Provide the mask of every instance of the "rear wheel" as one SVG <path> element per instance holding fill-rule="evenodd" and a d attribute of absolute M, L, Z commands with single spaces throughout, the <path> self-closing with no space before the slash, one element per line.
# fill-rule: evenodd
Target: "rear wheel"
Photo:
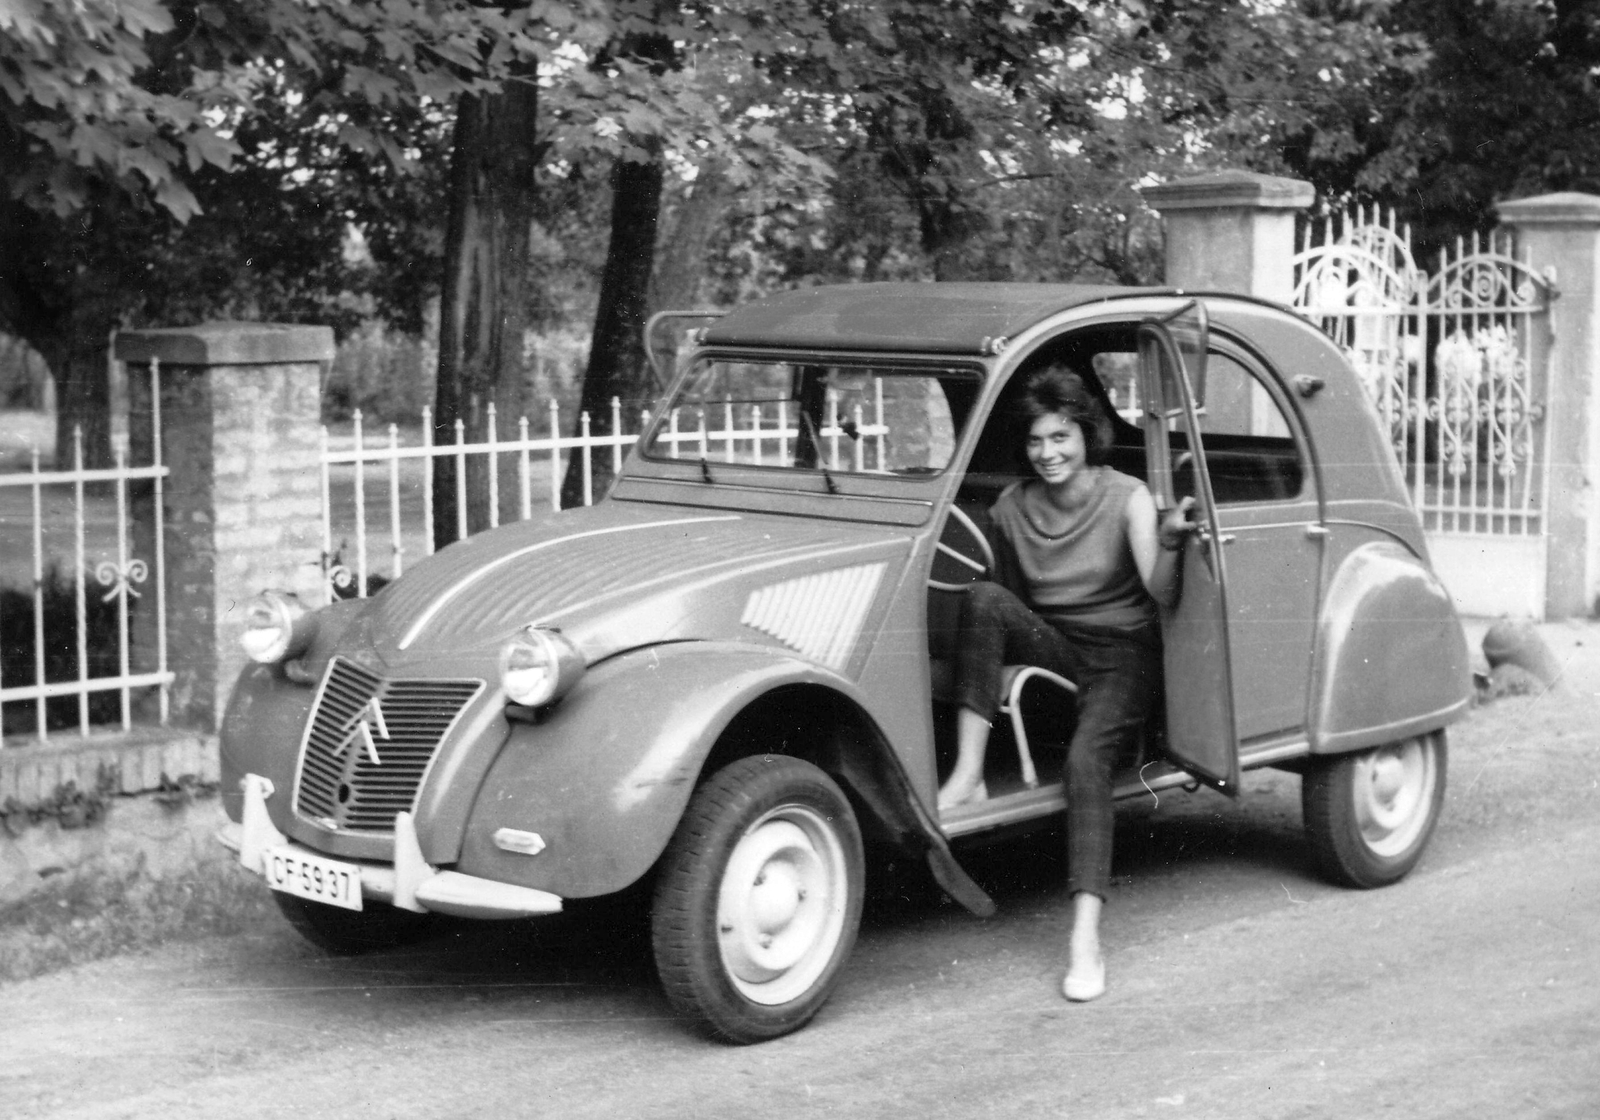
<path fill-rule="evenodd" d="M 652 912 L 653 949 L 664 989 L 675 1008 L 719 1037 L 738 1043 L 759 1042 L 793 1031 L 811 1019 L 830 995 L 855 939 L 863 903 L 864 861 L 861 835 L 850 804 L 834 781 L 816 766 L 794 757 L 768 755 L 739 760 L 720 770 L 697 789 L 662 860 Z"/>
<path fill-rule="evenodd" d="M 1302 781 L 1303 819 L 1313 855 L 1321 873 L 1339 884 L 1359 888 L 1373 888 L 1393 883 L 1406 875 L 1419 860 L 1437 821 L 1445 792 L 1447 751 L 1444 733 L 1440 731 L 1361 752 L 1324 759 Z"/>
<path fill-rule="evenodd" d="M 430 915 L 399 909 L 382 903 L 370 906 L 360 911 L 353 911 L 307 900 L 283 892 L 273 891 L 273 896 L 283 915 L 303 938 L 329 952 L 341 955 L 353 955 L 410 943 L 423 937 L 431 927 Z"/>

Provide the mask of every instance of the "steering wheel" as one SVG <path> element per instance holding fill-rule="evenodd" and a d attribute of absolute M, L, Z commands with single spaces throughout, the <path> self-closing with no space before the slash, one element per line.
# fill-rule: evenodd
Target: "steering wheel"
<path fill-rule="evenodd" d="M 941 532 L 928 582 L 929 587 L 937 590 L 958 592 L 966 590 L 971 584 L 986 577 L 994 570 L 995 560 L 988 539 L 976 523 L 958 506 L 952 505 Z"/>

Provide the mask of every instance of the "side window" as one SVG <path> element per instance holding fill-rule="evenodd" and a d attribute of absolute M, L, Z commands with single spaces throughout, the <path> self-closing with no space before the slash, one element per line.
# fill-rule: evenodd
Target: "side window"
<path fill-rule="evenodd" d="M 1015 427 L 1015 405 L 1033 371 L 1049 367 L 1065 368 L 1080 376 L 1091 393 L 1102 396 L 1112 419 L 1112 444 L 1108 457 L 1109 466 L 1143 480 L 1146 472 L 1139 402 L 1139 360 L 1134 323 L 1111 323 L 1080 329 L 1053 339 L 1035 350 L 1012 374 L 989 413 L 968 465 L 963 493 L 987 508 L 1006 484 L 1033 476 L 1022 452 L 1021 434 Z"/>
<path fill-rule="evenodd" d="M 1140 424 L 1140 407 L 1138 373 L 1139 355 L 1135 349 L 1122 350 L 1106 350 L 1093 354 L 1091 361 L 1092 367 L 1107 391 L 1108 398 L 1114 410 L 1125 420 L 1134 425 Z"/>
<path fill-rule="evenodd" d="M 1307 470 L 1287 417 L 1265 385 L 1248 367 L 1226 354 L 1213 349 L 1208 353 L 1204 397 L 1200 411 L 1201 436 L 1216 502 L 1222 504 L 1294 499 L 1303 491 Z"/>

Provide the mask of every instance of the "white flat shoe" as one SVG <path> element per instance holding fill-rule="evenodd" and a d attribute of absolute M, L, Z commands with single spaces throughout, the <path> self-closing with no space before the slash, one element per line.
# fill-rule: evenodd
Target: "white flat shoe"
<path fill-rule="evenodd" d="M 965 805 L 980 803 L 988 799 L 986 781 L 981 780 L 965 794 L 959 797 L 946 797 L 941 790 L 937 803 L 938 812 L 943 813 Z"/>
<path fill-rule="evenodd" d="M 1106 973 L 1103 955 L 1099 955 L 1089 961 L 1075 957 L 1063 981 L 1063 994 L 1067 1000 L 1075 1002 L 1087 1002 L 1098 998 L 1104 993 L 1106 985 Z"/>

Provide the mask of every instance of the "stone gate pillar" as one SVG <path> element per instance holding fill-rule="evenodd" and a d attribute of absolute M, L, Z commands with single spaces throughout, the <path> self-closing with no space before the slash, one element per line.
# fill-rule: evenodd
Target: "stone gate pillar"
<path fill-rule="evenodd" d="M 1545 616 L 1549 618 L 1582 617 L 1595 612 L 1600 591 L 1600 387 L 1595 382 L 1600 373 L 1600 196 L 1565 191 L 1503 203 L 1497 207 L 1501 223 L 1513 231 L 1518 246 L 1535 271 L 1552 275 L 1558 295 L 1550 305 L 1549 322 L 1552 337 L 1544 418 L 1548 456 L 1546 512 L 1547 555 Z"/>
<path fill-rule="evenodd" d="M 219 725 L 232 684 L 246 660 L 240 645 L 245 601 L 269 586 L 296 591 L 311 604 L 320 604 L 320 486 L 319 433 L 322 368 L 335 355 L 331 328 L 251 323 L 210 323 L 198 327 L 121 332 L 116 339 L 113 357 L 138 368 L 130 378 L 132 462 L 150 462 L 151 414 L 159 403 L 161 458 L 171 471 L 162 487 L 167 663 L 173 674 L 171 721 L 212 731 Z M 132 642 L 140 671 L 156 668 L 155 595 L 144 589 Z M 155 556 L 154 486 L 147 484 L 132 497 L 136 554 Z M 159 360 L 160 401 L 151 400 L 148 366 Z"/>
<path fill-rule="evenodd" d="M 1166 284 L 1186 290 L 1236 292 L 1288 304 L 1293 292 L 1294 221 L 1296 213 L 1311 206 L 1316 190 L 1306 181 L 1242 171 L 1229 170 L 1140 189 L 1145 202 L 1163 216 L 1166 240 Z"/>

